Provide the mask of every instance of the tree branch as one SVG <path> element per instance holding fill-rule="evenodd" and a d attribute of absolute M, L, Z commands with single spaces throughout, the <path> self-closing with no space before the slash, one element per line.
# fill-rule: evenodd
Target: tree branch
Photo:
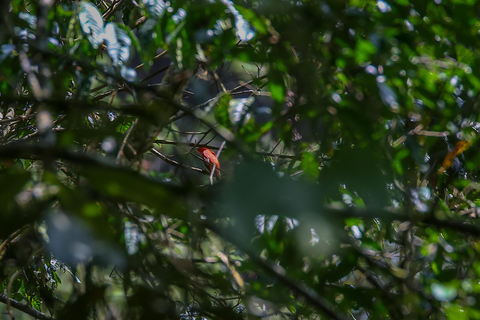
<path fill-rule="evenodd" d="M 14 308 L 23 312 L 35 318 L 35 319 L 46 320 L 53 320 L 54 318 L 43 313 L 31 307 L 26 304 L 19 303 L 19 302 L 2 294 L 0 294 L 0 302 L 7 304 L 8 303 Z"/>
<path fill-rule="evenodd" d="M 175 160 L 169 158 L 161 153 L 157 150 L 152 147 L 150 150 L 152 153 L 164 161 L 171 165 L 183 168 L 185 168 L 202 173 L 210 176 L 210 172 L 197 167 L 189 166 L 186 165 Z"/>
<path fill-rule="evenodd" d="M 296 293 L 300 297 L 304 298 L 306 302 L 319 310 L 330 319 L 341 320 L 346 319 L 346 316 L 341 315 L 332 310 L 332 306 L 315 292 L 314 290 L 307 286 L 294 280 L 286 274 L 283 269 L 281 270 L 277 267 L 272 266 L 269 262 L 261 258 L 246 246 L 244 239 L 238 239 L 233 236 L 234 233 L 218 229 L 217 227 L 207 222 L 207 228 L 211 230 L 227 241 L 231 242 L 233 244 L 246 254 L 248 255 L 251 260 L 266 272 L 272 275 L 281 283 L 288 288 Z"/>

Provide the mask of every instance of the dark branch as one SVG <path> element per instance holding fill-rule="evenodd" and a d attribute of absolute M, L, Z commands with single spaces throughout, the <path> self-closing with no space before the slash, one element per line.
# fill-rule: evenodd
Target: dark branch
<path fill-rule="evenodd" d="M 9 303 L 12 307 L 25 313 L 35 318 L 35 319 L 46 320 L 50 320 L 54 319 L 54 318 L 43 313 L 31 307 L 26 304 L 19 303 L 19 302 L 6 296 L 7 295 L 0 294 L 0 302 L 5 303 Z"/>
<path fill-rule="evenodd" d="M 185 168 L 202 173 L 207 175 L 211 175 L 209 171 L 198 168 L 199 167 L 188 166 L 173 159 L 169 158 L 161 153 L 157 150 L 151 147 L 150 151 L 155 155 L 164 161 L 171 165 L 183 168 Z"/>
<path fill-rule="evenodd" d="M 210 224 L 206 226 L 227 241 L 229 241 L 250 257 L 251 260 L 266 272 L 272 275 L 280 282 L 288 288 L 296 293 L 296 295 L 303 298 L 306 302 L 319 310 L 331 319 L 339 320 L 346 319 L 346 317 L 338 314 L 333 310 L 329 303 L 317 294 L 314 290 L 307 286 L 296 281 L 277 268 L 273 267 L 269 262 L 261 258 L 247 247 L 244 240 L 235 238 L 231 232 L 225 232 Z"/>

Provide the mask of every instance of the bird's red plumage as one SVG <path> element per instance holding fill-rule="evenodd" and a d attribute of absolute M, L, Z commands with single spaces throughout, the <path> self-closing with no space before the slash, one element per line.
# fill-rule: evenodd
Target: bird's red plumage
<path fill-rule="evenodd" d="M 202 155 L 203 160 L 206 167 L 209 171 L 213 170 L 214 165 L 215 167 L 215 174 L 214 174 L 217 180 L 220 180 L 221 178 L 220 168 L 220 164 L 216 155 L 213 151 L 208 148 L 202 147 L 198 148 L 198 152 Z"/>

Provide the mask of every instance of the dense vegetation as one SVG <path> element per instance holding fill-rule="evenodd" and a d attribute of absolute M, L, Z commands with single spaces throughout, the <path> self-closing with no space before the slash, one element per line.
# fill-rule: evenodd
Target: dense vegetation
<path fill-rule="evenodd" d="M 480 319 L 480 225 L 478 221 L 480 202 L 480 149 L 478 144 L 480 79 L 479 57 L 480 3 L 467 0 L 406 1 L 326 0 L 171 0 L 28 1 L 14 0 L 0 3 L 0 312 L 8 319 L 348 319 Z M 196 150 L 205 146 L 218 154 L 222 179 L 216 180 Z"/>

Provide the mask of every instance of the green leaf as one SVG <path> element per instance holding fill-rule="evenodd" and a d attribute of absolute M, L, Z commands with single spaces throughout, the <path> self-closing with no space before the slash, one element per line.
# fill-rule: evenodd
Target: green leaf
<path fill-rule="evenodd" d="M 253 96 L 248 98 L 234 99 L 229 100 L 229 106 L 228 111 L 230 122 L 235 126 L 241 126 L 245 124 L 250 120 L 251 116 L 249 112 L 251 105 L 254 103 L 255 99 Z"/>
<path fill-rule="evenodd" d="M 128 37 L 131 42 L 136 50 L 138 54 L 142 55 L 142 49 L 140 45 L 139 41 L 135 33 L 128 27 L 122 24 L 118 24 L 117 22 L 116 27 L 117 29 L 121 29 L 122 30 L 118 32 L 121 34 L 126 33 L 124 36 Z"/>
<path fill-rule="evenodd" d="M 258 17 L 253 11 L 240 6 L 236 6 L 236 8 L 243 17 L 244 18 L 251 23 L 258 33 L 263 34 L 267 34 L 268 30 L 268 27 L 262 18 Z"/>
<path fill-rule="evenodd" d="M 367 208 L 388 206 L 390 197 L 387 189 L 387 185 L 391 179 L 391 171 L 383 155 L 374 152 L 374 148 L 360 148 L 358 147 L 352 148 L 345 146 L 340 150 L 338 150 L 332 158 L 328 166 L 324 167 L 319 176 L 320 183 L 326 187 L 327 195 L 334 199 L 339 198 L 338 188 L 343 185 L 351 192 L 356 192 L 363 200 Z"/>
<path fill-rule="evenodd" d="M 372 55 L 376 53 L 377 49 L 376 48 L 371 42 L 367 40 L 359 39 L 357 42 L 355 50 L 355 58 L 356 62 L 360 64 L 363 63 L 370 61 Z"/>
<path fill-rule="evenodd" d="M 302 155 L 301 165 L 303 170 L 306 177 L 310 178 L 317 179 L 318 175 L 320 171 L 319 168 L 319 164 L 315 154 L 311 152 L 304 152 Z"/>
<path fill-rule="evenodd" d="M 271 94 L 272 99 L 273 99 L 277 102 L 282 103 L 284 100 L 285 94 L 284 87 L 282 84 L 269 81 L 268 83 L 268 87 Z"/>
<path fill-rule="evenodd" d="M 403 169 L 402 160 L 407 157 L 410 153 L 408 149 L 401 149 L 397 154 L 394 159 L 393 164 L 395 171 L 400 174 L 403 175 Z"/>
<path fill-rule="evenodd" d="M 226 93 L 224 94 L 220 94 L 220 95 L 215 102 L 216 106 L 215 111 L 215 118 L 218 123 L 227 128 L 231 128 L 232 127 L 232 123 L 230 120 L 229 112 L 230 104 L 231 99 L 232 101 L 232 97 L 230 94 Z"/>

